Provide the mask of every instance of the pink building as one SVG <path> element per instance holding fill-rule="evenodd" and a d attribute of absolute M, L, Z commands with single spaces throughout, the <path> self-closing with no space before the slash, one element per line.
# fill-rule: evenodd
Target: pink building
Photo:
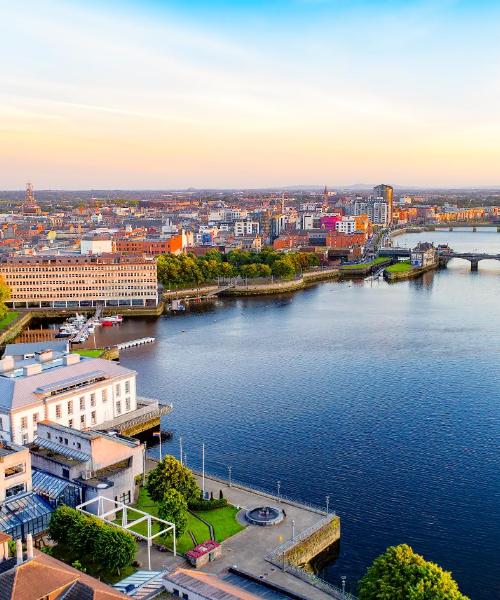
<path fill-rule="evenodd" d="M 336 223 L 340 221 L 341 221 L 342 217 L 338 215 L 325 215 L 320 218 L 320 222 L 321 228 L 329 231 L 337 229 L 336 228 Z"/>

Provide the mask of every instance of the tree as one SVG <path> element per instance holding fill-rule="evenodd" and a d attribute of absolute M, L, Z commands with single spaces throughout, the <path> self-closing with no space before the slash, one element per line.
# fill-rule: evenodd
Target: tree
<path fill-rule="evenodd" d="M 188 508 L 187 503 L 183 495 L 175 489 L 170 489 L 165 494 L 163 498 L 158 505 L 158 516 L 162 519 L 175 524 L 177 537 L 181 535 L 186 531 L 188 522 L 187 515 Z"/>
<path fill-rule="evenodd" d="M 94 561 L 98 563 L 108 570 L 120 572 L 121 569 L 131 564 L 135 557 L 136 551 L 136 543 L 132 534 L 108 525 L 101 525 L 96 539 L 94 539 L 94 545 L 92 554 Z"/>
<path fill-rule="evenodd" d="M 147 486 L 147 490 L 151 498 L 156 502 L 161 502 L 168 490 L 174 489 L 183 495 L 188 504 L 192 501 L 197 501 L 200 497 L 201 491 L 191 470 L 184 466 L 176 459 L 172 456 L 168 455 L 148 474 Z"/>
<path fill-rule="evenodd" d="M 287 279 L 292 278 L 295 274 L 295 269 L 293 263 L 291 259 L 287 257 L 283 257 L 273 263 L 272 267 L 272 271 L 273 275 Z"/>
<path fill-rule="evenodd" d="M 0 276 L 0 319 L 2 319 L 7 315 L 8 309 L 6 305 L 5 306 L 5 301 L 9 299 L 11 294 L 11 291 L 9 287 L 5 282 L 2 276 Z"/>
<path fill-rule="evenodd" d="M 422 556 L 415 553 L 410 546 L 404 544 L 397 546 L 389 547 L 384 554 L 375 559 L 360 582 L 359 591 L 359 600 L 469 600 L 465 595 L 461 594 L 456 583 L 452 578 L 450 573 L 445 571 L 436 564 L 425 560 Z"/>

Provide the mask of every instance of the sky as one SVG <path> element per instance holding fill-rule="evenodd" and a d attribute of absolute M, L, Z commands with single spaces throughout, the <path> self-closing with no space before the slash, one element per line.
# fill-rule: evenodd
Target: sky
<path fill-rule="evenodd" d="M 0 189 L 21 189 L 28 180 L 38 189 L 157 189 L 199 187 L 257 187 L 307 185 L 340 185 L 383 182 L 399 185 L 455 187 L 500 185 L 500 2 L 496 0 L 182 0 L 33 0 L 0 0 Z"/>

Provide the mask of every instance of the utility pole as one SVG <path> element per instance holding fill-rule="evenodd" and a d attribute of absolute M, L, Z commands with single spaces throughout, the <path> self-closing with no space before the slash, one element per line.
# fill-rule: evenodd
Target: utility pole
<path fill-rule="evenodd" d="M 330 497 L 328 494 L 326 497 L 326 512 L 328 515 L 329 511 L 329 503 Z"/>
<path fill-rule="evenodd" d="M 345 599 L 345 592 L 346 580 L 346 576 L 341 576 L 342 586 L 342 594 Z"/>
<path fill-rule="evenodd" d="M 295 537 L 295 520 L 292 520 L 292 524 L 291 522 L 292 528 L 292 539 L 291 537 L 292 541 L 293 541 Z"/>
<path fill-rule="evenodd" d="M 232 487 L 232 467 L 230 464 L 228 467 L 228 483 L 229 487 Z"/>
<path fill-rule="evenodd" d="M 179 437 L 180 455 L 180 460 L 182 466 L 183 464 L 183 451 L 182 440 L 182 436 Z"/>
<path fill-rule="evenodd" d="M 280 490 L 281 486 L 281 482 L 279 479 L 277 482 L 277 492 L 278 502 L 281 502 Z"/>

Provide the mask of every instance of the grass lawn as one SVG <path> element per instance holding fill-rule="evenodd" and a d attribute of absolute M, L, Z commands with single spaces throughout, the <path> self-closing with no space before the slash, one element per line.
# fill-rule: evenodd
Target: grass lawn
<path fill-rule="evenodd" d="M 60 544 L 58 544 L 52 548 L 51 555 L 71 566 L 74 561 L 78 560 L 84 568 L 86 573 L 109 584 L 113 584 L 131 575 L 136 571 L 136 567 L 130 566 L 121 569 L 120 573 L 116 572 L 112 572 L 105 569 L 98 564 L 90 561 L 84 556 L 80 555 L 77 550 L 72 549 Z"/>
<path fill-rule="evenodd" d="M 364 263 L 355 264 L 351 265 L 347 265 L 341 266 L 341 269 L 364 269 L 368 267 L 377 266 L 375 265 L 383 263 L 389 260 L 385 257 L 377 257 L 377 258 L 371 261 Z"/>
<path fill-rule="evenodd" d="M 245 528 L 236 521 L 236 514 L 240 511 L 235 506 L 229 505 L 228 506 L 208 511 L 201 512 L 197 512 L 199 515 L 213 526 L 215 535 L 217 541 L 220 542 L 234 535 Z"/>
<path fill-rule="evenodd" d="M 209 511 L 197 512 L 201 517 L 212 525 L 214 529 L 216 540 L 220 542 L 237 533 L 244 528 L 236 521 L 235 516 L 238 511 L 236 507 L 229 505 L 225 507 Z M 192 539 L 189 533 L 191 531 L 199 544 L 211 538 L 208 526 L 192 514 L 188 513 L 188 524 L 187 531 L 177 539 L 177 548 L 178 552 L 184 553 L 194 547 Z M 156 517 L 158 512 L 156 503 L 152 501 L 145 489 L 141 487 L 139 494 L 138 502 L 133 506 Z M 163 544 L 172 549 L 172 542 L 171 537 L 164 538 L 162 536 L 155 539 L 156 543 Z M 147 523 L 140 523 L 133 527 L 134 531 L 146 535 Z M 160 530 L 159 526 L 153 526 L 153 533 Z M 135 517 L 131 514 L 130 519 L 139 518 L 139 514 Z"/>
<path fill-rule="evenodd" d="M 104 350 L 102 349 L 76 349 L 78 350 L 73 350 L 73 352 L 85 357 L 99 358 L 104 352 Z"/>
<path fill-rule="evenodd" d="M 412 270 L 412 267 L 409 261 L 401 261 L 389 266 L 388 266 L 386 270 L 391 273 L 399 273 L 408 272 Z"/>
<path fill-rule="evenodd" d="M 0 330 L 6 329 L 19 315 L 20 314 L 16 311 L 9 311 L 4 318 L 0 320 Z"/>

